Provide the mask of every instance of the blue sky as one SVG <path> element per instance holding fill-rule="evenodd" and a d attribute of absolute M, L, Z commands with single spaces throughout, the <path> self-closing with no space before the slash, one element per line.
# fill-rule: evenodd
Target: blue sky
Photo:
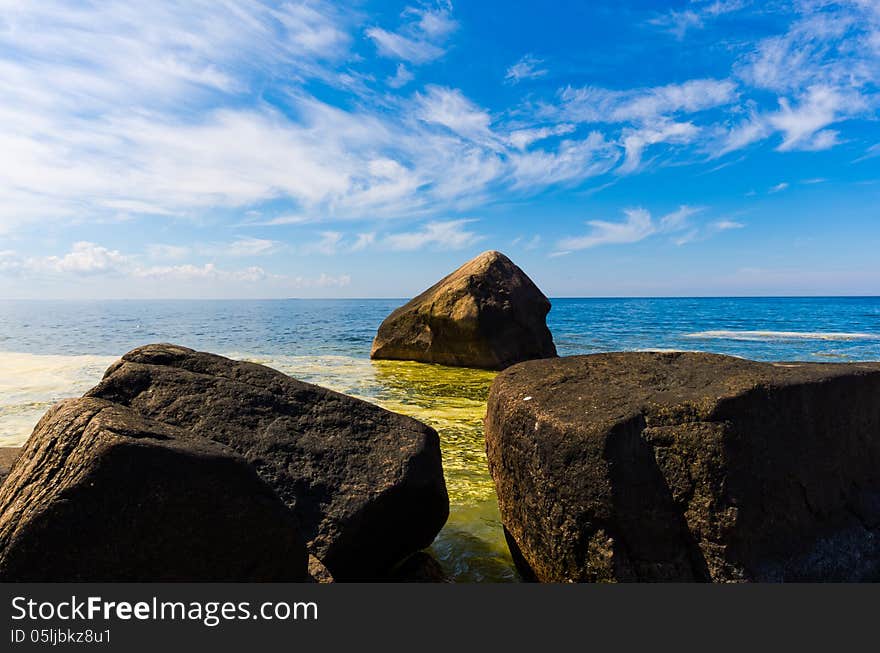
<path fill-rule="evenodd" d="M 880 4 L 875 0 L 776 2 L 725 0 L 666 2 L 288 2 L 220 0 L 163 3 L 0 0 L 0 297 L 406 297 L 486 248 L 504 250 L 551 296 L 858 294 L 880 293 Z"/>

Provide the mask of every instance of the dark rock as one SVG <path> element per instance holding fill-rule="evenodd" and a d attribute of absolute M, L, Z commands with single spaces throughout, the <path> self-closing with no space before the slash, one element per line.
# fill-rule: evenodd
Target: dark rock
<path fill-rule="evenodd" d="M 407 583 L 446 583 L 450 582 L 438 561 L 428 552 L 420 551 L 410 556 L 394 568 L 389 577 L 389 581 Z"/>
<path fill-rule="evenodd" d="M 503 519 L 516 560 L 524 576 L 543 581 L 800 581 L 877 579 L 880 571 L 880 364 L 771 364 L 702 353 L 616 353 L 527 362 L 499 374 L 491 388 L 486 421 L 487 453 Z"/>
<path fill-rule="evenodd" d="M 294 516 L 242 458 L 227 448 L 168 425 L 145 419 L 130 409 L 97 399 L 76 399 L 56 404 L 39 422 L 0 491 L 0 578 L 4 581 L 98 582 L 121 581 L 302 581 L 307 579 L 306 549 L 297 532 Z"/>
<path fill-rule="evenodd" d="M 550 302 L 524 272 L 500 252 L 490 251 L 479 255 L 403 306 L 395 310 L 383 321 L 373 342 L 371 357 L 375 359 L 410 360 L 448 365 L 492 369 L 502 369 L 519 361 L 556 356 L 556 350 L 545 320 L 550 308 Z"/>
<path fill-rule="evenodd" d="M 353 398 L 296 380 L 271 368 L 170 345 L 150 345 L 133 350 L 109 368 L 101 384 L 86 394 L 129 406 L 146 417 L 190 430 L 195 434 L 225 444 L 245 457 L 295 514 L 310 552 L 323 562 L 337 581 L 379 577 L 408 555 L 429 545 L 448 517 L 448 503 L 437 432 L 422 423 Z"/>
<path fill-rule="evenodd" d="M 8 474 L 21 449 L 20 447 L 0 447 L 0 486 Z"/>

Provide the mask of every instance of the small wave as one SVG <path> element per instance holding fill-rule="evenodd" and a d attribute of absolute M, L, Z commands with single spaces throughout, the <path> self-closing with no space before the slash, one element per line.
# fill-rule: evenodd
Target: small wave
<path fill-rule="evenodd" d="M 837 332 L 806 332 L 784 331 L 767 331 L 763 330 L 749 331 L 715 330 L 704 331 L 686 334 L 684 337 L 704 339 L 718 339 L 748 341 L 800 340 L 850 341 L 861 340 L 880 340 L 880 334 Z"/>

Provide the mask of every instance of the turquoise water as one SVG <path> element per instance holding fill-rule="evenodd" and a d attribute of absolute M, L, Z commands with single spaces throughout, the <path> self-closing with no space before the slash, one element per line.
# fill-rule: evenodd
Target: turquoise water
<path fill-rule="evenodd" d="M 303 380 L 326 386 L 428 422 L 439 431 L 451 504 L 450 519 L 431 549 L 451 577 L 458 581 L 511 581 L 517 579 L 502 535 L 492 483 L 486 469 L 482 429 L 486 397 L 494 373 L 413 363 L 368 360 L 370 345 L 379 323 L 404 300 L 299 300 L 237 301 L 110 301 L 78 302 L 0 301 L 0 446 L 21 445 L 47 407 L 61 398 L 80 395 L 99 380 L 104 369 L 121 354 L 141 344 L 164 341 L 263 363 Z M 880 360 L 880 298 L 854 298 L 555 299 L 548 320 L 560 355 L 619 350 L 696 350 L 725 353 L 761 360 L 849 361 Z"/>

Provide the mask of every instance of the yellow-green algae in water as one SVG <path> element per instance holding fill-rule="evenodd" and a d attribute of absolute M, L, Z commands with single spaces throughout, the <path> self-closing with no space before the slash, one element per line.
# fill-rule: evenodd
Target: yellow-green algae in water
<path fill-rule="evenodd" d="M 434 427 L 440 435 L 443 463 L 450 500 L 450 518 L 430 549 L 449 576 L 457 582 L 516 581 L 517 577 L 502 530 L 494 486 L 488 472 L 484 443 L 483 426 L 488 390 L 496 373 L 481 370 L 396 361 L 374 361 L 338 356 L 313 357 L 295 356 L 272 357 L 265 359 L 247 358 L 274 367 L 299 379 L 367 400 L 390 410 L 411 416 Z"/>

